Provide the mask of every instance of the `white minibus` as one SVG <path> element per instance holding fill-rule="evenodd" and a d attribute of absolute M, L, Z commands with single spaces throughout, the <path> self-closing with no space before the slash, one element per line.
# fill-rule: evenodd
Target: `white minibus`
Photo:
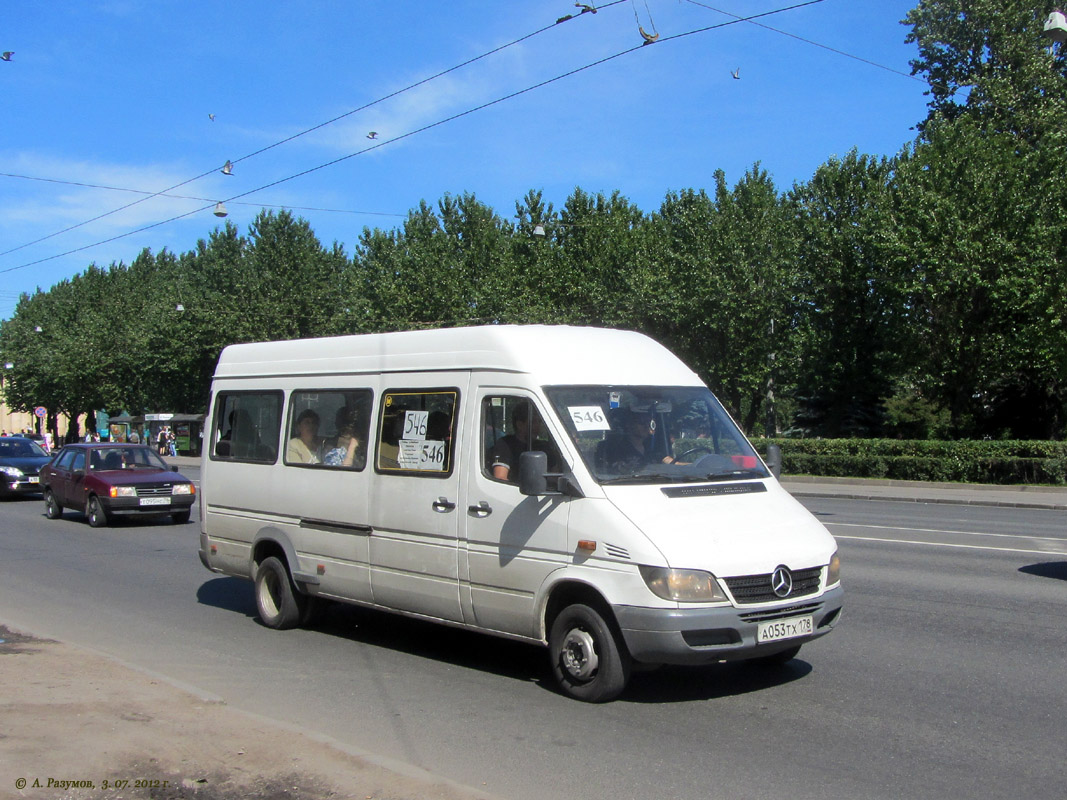
<path fill-rule="evenodd" d="M 663 664 L 703 664 L 746 659 L 767 664 L 783 663 L 837 624 L 843 603 L 836 542 L 823 525 L 785 491 L 705 384 L 669 350 L 640 333 L 585 327 L 500 325 L 232 345 L 222 351 L 213 379 L 202 460 L 200 559 L 211 571 L 251 579 L 261 622 L 278 630 L 308 624 L 326 601 L 342 601 L 547 646 L 554 675 L 563 692 L 582 701 L 606 701 L 622 692 L 634 667 Z"/>

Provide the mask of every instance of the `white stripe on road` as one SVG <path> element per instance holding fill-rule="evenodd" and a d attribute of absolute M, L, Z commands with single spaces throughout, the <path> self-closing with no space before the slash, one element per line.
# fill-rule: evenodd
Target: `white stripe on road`
<path fill-rule="evenodd" d="M 1052 555 L 1060 555 L 1067 556 L 1067 551 L 1045 550 L 1035 550 L 1016 548 L 1010 548 L 936 542 L 872 537 L 839 535 L 835 534 L 835 538 L 849 540 L 904 544 L 910 544 L 952 548 L 1027 554 Z"/>
<path fill-rule="evenodd" d="M 1011 538 L 1018 538 L 1030 540 L 1050 541 L 1067 544 L 1067 540 L 1061 537 L 1050 537 L 1028 536 L 1017 534 L 1005 534 L 985 532 L 979 532 L 956 530 L 911 528 L 883 525 L 871 525 L 835 522 L 823 522 L 827 526 L 839 526 L 857 528 L 864 528 L 880 530 L 908 531 L 918 533 L 929 533 L 954 534 L 968 536 L 977 536 Z"/>

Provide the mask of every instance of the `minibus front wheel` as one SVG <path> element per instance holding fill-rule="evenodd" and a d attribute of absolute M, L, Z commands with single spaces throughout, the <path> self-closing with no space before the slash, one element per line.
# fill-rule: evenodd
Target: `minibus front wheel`
<path fill-rule="evenodd" d="M 563 692 L 574 698 L 588 702 L 604 702 L 614 699 L 623 691 L 629 679 L 631 661 L 625 646 L 607 621 L 594 609 L 583 604 L 574 604 L 566 607 L 558 614 L 552 625 L 549 639 L 550 655 L 554 675 Z"/>

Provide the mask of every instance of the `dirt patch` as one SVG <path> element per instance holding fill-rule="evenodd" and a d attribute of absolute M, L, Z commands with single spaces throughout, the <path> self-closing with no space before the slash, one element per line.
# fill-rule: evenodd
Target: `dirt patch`
<path fill-rule="evenodd" d="M 0 773 L 0 798 L 75 798 L 85 800 L 134 798 L 224 800 L 254 797 L 269 800 L 325 800 L 332 797 L 365 800 L 482 800 L 488 795 L 453 785 L 395 772 L 363 758 L 356 757 L 306 735 L 270 724 L 220 703 L 204 699 L 108 659 L 61 643 L 40 639 L 0 626 Z"/>

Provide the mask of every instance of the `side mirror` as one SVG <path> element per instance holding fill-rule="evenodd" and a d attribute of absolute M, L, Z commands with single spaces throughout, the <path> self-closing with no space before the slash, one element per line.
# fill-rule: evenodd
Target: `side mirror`
<path fill-rule="evenodd" d="M 779 445 L 773 444 L 769 444 L 767 448 L 766 464 L 776 479 L 780 479 L 782 459 L 781 449 Z"/>
<path fill-rule="evenodd" d="M 533 496 L 544 495 L 548 493 L 547 480 L 547 454 L 539 451 L 528 451 L 520 454 L 519 461 L 519 489 L 521 494 Z"/>

